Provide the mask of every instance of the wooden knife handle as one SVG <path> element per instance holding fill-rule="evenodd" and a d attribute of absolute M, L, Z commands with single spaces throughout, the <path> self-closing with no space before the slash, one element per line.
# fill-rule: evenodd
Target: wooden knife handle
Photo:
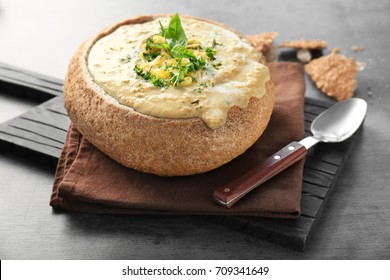
<path fill-rule="evenodd" d="M 225 207 L 230 208 L 248 193 L 266 181 L 301 159 L 304 158 L 307 152 L 306 147 L 295 141 L 289 144 L 271 156 L 266 160 L 258 164 L 241 177 L 224 186 L 220 187 L 214 191 L 213 197 L 216 202 Z"/>

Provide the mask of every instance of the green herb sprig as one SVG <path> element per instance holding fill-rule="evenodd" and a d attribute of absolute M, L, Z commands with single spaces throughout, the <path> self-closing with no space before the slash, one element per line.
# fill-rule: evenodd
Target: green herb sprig
<path fill-rule="evenodd" d="M 176 13 L 171 18 L 168 27 L 164 27 L 160 21 L 160 32 L 158 35 L 162 36 L 164 40 L 159 39 L 157 43 L 153 39 L 154 34 L 145 40 L 145 50 L 143 53 L 143 57 L 146 61 L 151 62 L 164 52 L 176 60 L 176 65 L 163 65 L 163 70 L 169 71 L 170 79 L 160 79 L 157 77 L 152 75 L 150 71 L 144 71 L 136 64 L 134 68 L 135 73 L 146 80 L 150 80 L 156 87 L 167 87 L 170 85 L 177 86 L 184 81 L 186 77 L 192 75 L 192 80 L 195 80 L 193 73 L 206 67 L 206 61 L 202 56 L 197 57 L 192 50 L 186 47 L 188 40 L 181 22 L 180 16 Z M 204 50 L 207 57 L 211 60 L 216 60 L 214 47 L 218 44 L 214 40 L 211 48 L 209 47 Z M 182 63 L 182 59 L 187 59 L 186 62 Z"/>
<path fill-rule="evenodd" d="M 161 36 L 163 36 L 169 44 L 171 48 L 178 44 L 185 46 L 188 40 L 184 30 L 182 26 L 180 17 L 179 17 L 178 13 L 177 13 L 172 16 L 167 29 L 163 28 L 161 22 L 160 23 L 161 32 Z"/>

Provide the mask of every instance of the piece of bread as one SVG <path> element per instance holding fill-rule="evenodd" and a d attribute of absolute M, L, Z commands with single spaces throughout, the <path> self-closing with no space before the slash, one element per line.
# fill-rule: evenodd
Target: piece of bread
<path fill-rule="evenodd" d="M 335 52 L 329 54 L 313 60 L 309 63 L 305 65 L 305 71 L 311 78 L 319 89 L 321 89 L 324 93 L 338 101 L 342 101 L 352 97 L 357 84 L 356 77 L 358 70 L 357 62 L 353 58 L 348 58 Z"/>
<path fill-rule="evenodd" d="M 262 63 L 277 61 L 278 55 L 277 49 L 273 44 L 273 42 L 275 38 L 280 33 L 276 32 L 265 32 L 263 33 L 250 35 L 246 35 L 245 38 L 265 57 L 263 58 Z"/>
<path fill-rule="evenodd" d="M 278 47 L 283 48 L 287 48 L 285 47 L 292 48 L 300 49 L 315 50 L 321 50 L 326 48 L 328 46 L 327 45 L 326 41 L 322 40 L 314 40 L 300 39 L 302 40 L 291 41 L 287 41 L 283 43 L 283 44 Z"/>
<path fill-rule="evenodd" d="M 113 31 L 121 25 L 147 22 L 158 16 L 143 16 L 129 19 L 111 26 L 83 44 L 77 51 L 71 60 L 64 85 L 64 94 L 65 106 L 72 121 L 84 137 L 100 150 L 116 161 L 125 166 L 144 172 L 164 176 L 179 176 L 196 174 L 212 170 L 230 161 L 247 150 L 260 136 L 268 124 L 274 105 L 274 86 L 272 80 L 266 82 L 266 93 L 260 98 L 252 97 L 246 109 L 232 107 L 228 112 L 226 124 L 215 130 L 211 129 L 199 118 L 177 119 L 159 118 L 139 113 L 130 107 L 122 105 L 94 82 L 87 68 L 87 59 L 89 51 L 96 41 Z M 226 29 L 222 24 L 214 23 Z"/>

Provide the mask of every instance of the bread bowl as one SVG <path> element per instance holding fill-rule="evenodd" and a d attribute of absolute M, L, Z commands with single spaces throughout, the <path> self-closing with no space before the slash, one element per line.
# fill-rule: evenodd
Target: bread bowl
<path fill-rule="evenodd" d="M 145 38 L 152 38 L 160 26 L 163 32 L 170 28 L 173 17 L 166 15 L 151 15 L 131 18 L 112 25 L 82 44 L 71 59 L 64 85 L 64 105 L 74 125 L 87 140 L 104 153 L 122 165 L 143 172 L 164 176 L 178 176 L 191 175 L 209 171 L 230 161 L 247 150 L 260 137 L 268 123 L 274 106 L 274 87 L 267 67 L 260 63 L 261 55 L 237 32 L 219 23 L 189 16 L 182 17 L 183 26 L 190 38 L 197 36 L 193 28 L 203 28 L 201 44 L 212 39 L 215 49 L 205 55 L 207 48 L 201 47 L 191 53 L 201 53 L 198 58 L 204 61 L 204 68 L 192 72 L 175 84 L 174 78 L 179 75 L 175 69 L 182 67 L 182 59 L 170 68 L 170 74 L 163 88 L 152 89 L 151 79 L 140 77 L 139 73 L 132 73 L 137 67 L 154 61 L 145 61 Z M 127 41 L 134 54 L 134 62 L 123 61 Z M 232 61 L 239 63 L 240 67 L 232 68 L 233 76 L 222 71 L 225 66 L 233 65 Z M 221 57 L 222 70 L 209 66 L 217 60 L 213 55 Z M 206 86 L 198 81 L 211 75 Z M 120 48 L 112 47 L 109 42 L 119 42 Z M 183 85 L 191 74 L 191 85 Z M 193 77 L 202 70 L 199 80 Z M 123 84 L 130 84 L 137 86 L 127 88 Z M 148 32 L 149 27 L 157 25 L 155 29 Z M 169 69 L 164 60 L 164 69 Z M 132 91 L 133 96 L 127 96 Z M 206 32 L 211 28 L 212 32 Z M 171 43 L 171 39 L 165 41 Z"/>

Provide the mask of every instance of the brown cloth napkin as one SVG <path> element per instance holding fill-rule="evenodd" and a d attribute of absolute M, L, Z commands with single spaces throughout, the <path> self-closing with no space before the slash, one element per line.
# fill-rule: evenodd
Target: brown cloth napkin
<path fill-rule="evenodd" d="M 304 98 L 305 86 L 302 66 L 294 63 L 274 63 L 269 65 L 276 88 L 276 104 L 270 122 L 265 132 L 255 144 L 242 155 L 222 167 L 207 173 L 192 176 L 167 178 L 138 172 L 120 165 L 94 147 L 71 125 L 68 132 L 66 141 L 57 168 L 50 205 L 54 208 L 84 212 L 104 214 L 195 214 L 218 215 L 244 215 L 280 218 L 297 218 L 300 213 L 300 207 L 303 161 L 298 162 L 288 169 L 273 178 L 252 192 L 230 209 L 219 206 L 213 200 L 212 196 L 214 189 L 229 182 L 242 175 L 253 166 L 262 161 L 292 141 L 301 140 L 303 136 L 304 122 Z"/>

